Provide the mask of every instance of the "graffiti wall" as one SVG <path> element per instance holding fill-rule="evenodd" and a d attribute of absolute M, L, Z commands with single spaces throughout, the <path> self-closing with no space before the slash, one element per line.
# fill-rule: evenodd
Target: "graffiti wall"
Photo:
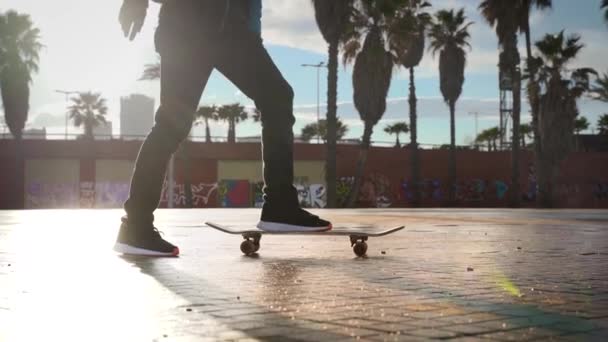
<path fill-rule="evenodd" d="M 250 193 L 251 187 L 249 181 L 245 180 L 221 180 L 218 185 L 218 192 L 220 204 L 222 207 L 229 208 L 248 207 L 250 206 L 251 192 Z"/>
<path fill-rule="evenodd" d="M 95 184 L 95 206 L 99 208 L 121 208 L 128 197 L 129 191 L 129 182 L 99 182 Z"/>
<path fill-rule="evenodd" d="M 24 166 L 25 180 L 25 208 L 68 208 L 80 206 L 80 188 L 79 184 L 80 174 L 80 164 L 78 160 L 68 159 L 32 159 L 26 161 Z"/>
<path fill-rule="evenodd" d="M 215 202 L 215 198 L 217 197 L 218 183 L 199 183 L 191 185 L 193 207 L 198 208 L 212 207 Z M 183 183 L 178 183 L 173 180 L 173 205 L 170 207 L 177 208 L 182 208 L 186 207 L 185 187 Z M 162 188 L 159 207 L 167 208 L 169 203 L 169 183 L 165 181 Z M 127 196 L 128 194 L 128 188 L 127 190 Z"/>
<path fill-rule="evenodd" d="M 80 203 L 80 197 L 78 183 L 51 183 L 31 182 L 26 184 L 25 195 L 25 209 L 32 209 L 59 208 L 70 208 L 79 207 Z"/>

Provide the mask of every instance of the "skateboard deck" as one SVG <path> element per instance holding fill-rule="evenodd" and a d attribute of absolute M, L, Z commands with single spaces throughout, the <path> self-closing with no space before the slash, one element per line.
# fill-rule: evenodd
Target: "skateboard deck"
<path fill-rule="evenodd" d="M 309 235 L 342 236 L 349 236 L 354 253 L 358 256 L 365 256 L 367 249 L 367 241 L 369 237 L 378 237 L 390 234 L 396 232 L 405 228 L 405 226 L 385 227 L 381 227 L 374 225 L 358 225 L 348 224 L 335 226 L 331 230 L 322 232 L 274 232 L 264 231 L 257 228 L 251 228 L 251 225 L 233 224 L 220 224 L 212 222 L 206 222 L 206 225 L 222 232 L 235 235 L 242 235 L 244 240 L 241 244 L 241 251 L 246 255 L 251 255 L 257 252 L 260 247 L 261 236 L 265 234 L 272 235 Z"/>

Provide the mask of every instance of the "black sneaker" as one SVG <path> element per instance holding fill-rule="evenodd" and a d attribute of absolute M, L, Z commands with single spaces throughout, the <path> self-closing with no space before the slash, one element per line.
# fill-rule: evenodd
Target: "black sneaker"
<path fill-rule="evenodd" d="M 332 229 L 331 223 L 316 216 L 298 207 L 290 210 L 277 210 L 271 209 L 265 206 L 262 211 L 261 219 L 257 226 L 259 229 L 270 232 L 318 232 L 327 231 Z"/>
<path fill-rule="evenodd" d="M 113 249 L 117 252 L 128 255 L 151 256 L 172 256 L 174 257 L 179 255 L 179 249 L 161 237 L 161 233 L 151 223 L 145 227 L 130 225 L 124 216 L 122 222 L 115 245 Z"/>

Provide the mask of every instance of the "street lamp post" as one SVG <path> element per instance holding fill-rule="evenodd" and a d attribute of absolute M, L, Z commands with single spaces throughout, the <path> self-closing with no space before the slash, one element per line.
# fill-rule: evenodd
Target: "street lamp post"
<path fill-rule="evenodd" d="M 479 112 L 477 111 L 473 111 L 468 113 L 470 115 L 474 115 L 475 119 L 475 134 L 474 145 L 476 149 L 478 148 L 477 139 L 478 135 L 479 137 L 478 126 L 478 120 Z"/>
<path fill-rule="evenodd" d="M 320 124 L 320 69 L 323 68 L 327 68 L 327 65 L 322 61 L 317 64 L 303 64 L 300 66 L 305 67 L 313 67 L 317 69 L 317 128 L 319 128 Z M 320 143 L 320 136 L 321 135 L 317 134 L 317 142 Z"/>
<path fill-rule="evenodd" d="M 80 92 L 75 91 L 57 90 L 54 91 L 56 92 L 65 95 L 66 103 L 69 101 L 69 96 L 74 94 L 78 94 Z M 66 110 L 65 115 L 65 134 L 64 139 L 67 140 L 68 138 L 68 113 Z"/>

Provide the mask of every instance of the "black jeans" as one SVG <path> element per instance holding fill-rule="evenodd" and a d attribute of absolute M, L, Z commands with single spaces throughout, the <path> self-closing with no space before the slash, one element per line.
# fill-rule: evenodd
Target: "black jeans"
<path fill-rule="evenodd" d="M 243 93 L 254 101 L 257 108 L 261 111 L 262 131 L 262 144 L 265 210 L 269 208 L 290 208 L 298 205 L 297 192 L 293 184 L 293 125 L 295 121 L 293 114 L 293 91 L 273 62 L 263 45 L 260 37 L 247 31 L 245 25 L 239 26 L 239 17 L 229 17 L 223 29 L 214 30 L 201 24 L 204 20 L 191 8 L 172 8 L 165 4 L 161 10 L 161 20 L 155 36 L 156 49 L 161 56 L 161 104 L 155 116 L 155 124 L 140 149 L 132 177 L 129 197 L 124 206 L 130 221 L 146 224 L 153 221 L 153 212 L 157 208 L 168 162 L 181 143 L 188 135 L 192 126 L 195 112 L 211 72 L 216 69 L 237 86 Z"/>

